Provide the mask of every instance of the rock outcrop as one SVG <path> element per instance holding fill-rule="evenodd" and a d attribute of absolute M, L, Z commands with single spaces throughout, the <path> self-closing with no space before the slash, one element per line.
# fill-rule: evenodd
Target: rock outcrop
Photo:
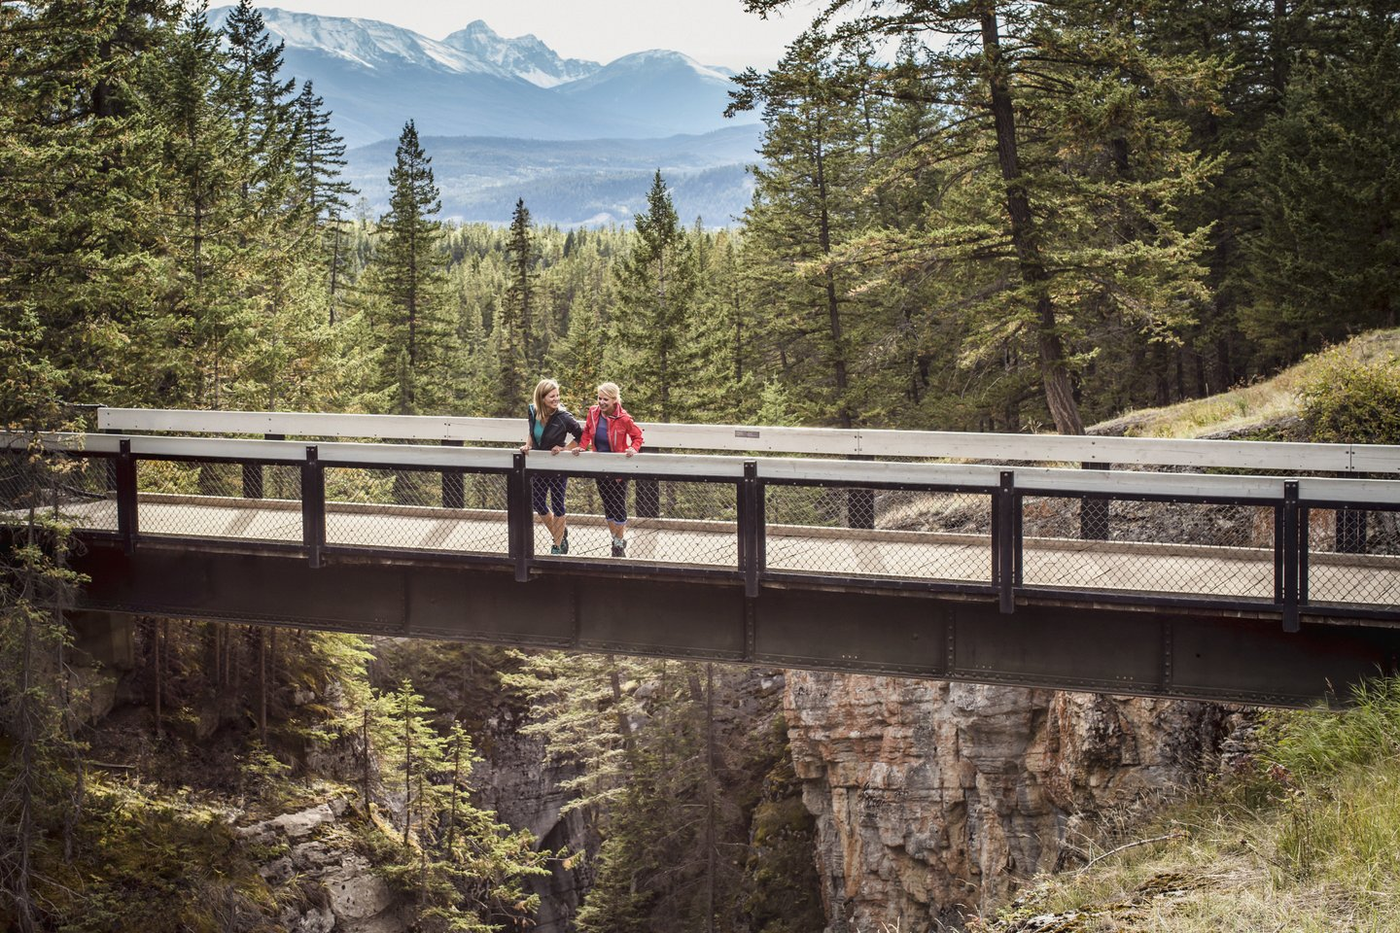
<path fill-rule="evenodd" d="M 500 707 L 486 723 L 485 759 L 474 769 L 473 778 L 478 805 L 495 812 L 499 820 L 514 829 L 528 828 L 537 840 L 536 849 L 593 854 L 599 843 L 580 810 L 561 812 L 571 796 L 559 785 L 575 773 L 569 768 L 549 762 L 543 739 L 518 732 L 521 723 L 509 708 Z M 573 929 L 572 920 L 593 877 L 587 859 L 554 859 L 549 876 L 533 876 L 525 880 L 527 891 L 541 895 L 540 909 L 531 919 L 531 928 L 539 933 L 563 933 Z"/>
<path fill-rule="evenodd" d="M 788 673 L 785 708 L 795 769 L 804 784 L 804 801 L 818 821 L 817 858 L 828 919 L 827 933 L 851 933 L 882 929 L 921 930 L 1002 904 L 1019 881 L 1076 855 L 1084 837 L 1194 782 L 1204 769 L 1214 768 L 1235 717 L 1218 705 L 991 686 L 796 671 Z"/>
<path fill-rule="evenodd" d="M 376 873 L 366 859 L 341 845 L 329 845 L 322 837 L 349 808 L 344 798 L 334 798 L 326 802 L 237 829 L 235 834 L 248 845 L 283 850 L 287 853 L 261 866 L 260 873 L 274 893 L 296 884 L 305 897 L 278 897 L 288 902 L 278 920 L 282 929 L 304 933 L 402 933 L 411 927 L 412 916 L 382 877 Z"/>

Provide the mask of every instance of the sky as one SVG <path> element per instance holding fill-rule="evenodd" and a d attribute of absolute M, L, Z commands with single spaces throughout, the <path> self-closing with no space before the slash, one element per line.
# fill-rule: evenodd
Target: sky
<path fill-rule="evenodd" d="M 720 65 L 739 70 L 750 65 L 764 70 L 776 64 L 786 45 L 809 23 L 816 9 L 811 0 L 798 0 L 780 17 L 772 13 L 767 21 L 744 11 L 742 0 L 396 0 L 262 0 L 256 6 L 324 15 L 373 19 L 404 27 L 437 40 L 479 19 L 508 39 L 531 33 L 564 58 L 578 58 L 606 63 L 625 54 L 656 48 L 678 51 L 708 65 Z"/>

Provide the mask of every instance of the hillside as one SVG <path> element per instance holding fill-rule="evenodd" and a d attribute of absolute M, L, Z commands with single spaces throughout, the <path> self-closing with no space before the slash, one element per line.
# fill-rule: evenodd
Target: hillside
<path fill-rule="evenodd" d="M 1102 837 L 1087 849 L 1081 868 L 1040 879 L 1008 907 L 969 927 L 978 933 L 1201 933 L 1272 930 L 1309 931 L 1367 930 L 1382 933 L 1400 930 L 1400 860 L 1397 856 L 1400 824 L 1400 681 L 1388 680 L 1358 696 L 1358 705 L 1342 714 L 1325 711 L 1275 712 L 1263 718 L 1263 738 L 1253 757 L 1199 796 L 1160 815 L 1154 822 Z"/>
<path fill-rule="evenodd" d="M 1261 715 L 1253 749 L 1191 798 L 1158 814 L 1152 822 L 1086 834 L 1081 858 L 1073 869 L 1040 877 L 1009 906 L 969 926 L 978 933 L 1200 933 L 1272 930 L 1305 931 L 1367 930 L 1382 933 L 1400 930 L 1400 795 L 1400 680 L 1387 680 L 1358 693 L 1347 710 L 1270 711 Z M 1369 366 L 1391 372 L 1390 383 L 1400 384 L 1400 330 L 1368 333 L 1310 357 L 1272 378 L 1221 395 L 1164 408 L 1129 413 L 1094 427 L 1094 433 L 1148 436 L 1301 436 L 1300 390 L 1316 391 L 1329 374 Z"/>
<path fill-rule="evenodd" d="M 1299 389 L 1315 380 L 1320 372 L 1336 362 L 1349 360 L 1359 364 L 1390 362 L 1400 359 L 1400 329 L 1370 331 L 1320 353 L 1311 355 L 1270 378 L 1258 380 L 1223 393 L 1159 408 L 1139 409 L 1089 427 L 1090 434 L 1150 437 L 1206 438 L 1237 437 L 1275 431 L 1288 432 L 1298 419 Z"/>

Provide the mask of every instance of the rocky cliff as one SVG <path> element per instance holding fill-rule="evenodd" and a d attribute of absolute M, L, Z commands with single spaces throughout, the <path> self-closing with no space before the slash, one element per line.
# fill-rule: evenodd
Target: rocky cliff
<path fill-rule="evenodd" d="M 891 929 L 917 931 L 987 910 L 1003 901 L 1020 880 L 1079 856 L 1076 842 L 1186 786 L 1218 764 L 1219 751 L 1238 718 L 1219 705 L 811 672 L 789 672 L 784 702 L 795 769 L 804 784 L 804 802 L 817 819 L 817 859 L 830 933 Z"/>

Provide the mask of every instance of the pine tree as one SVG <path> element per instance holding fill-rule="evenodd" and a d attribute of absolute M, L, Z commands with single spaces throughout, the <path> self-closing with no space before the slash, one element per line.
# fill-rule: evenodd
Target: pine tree
<path fill-rule="evenodd" d="M 964 359 L 1033 359 L 1050 418 L 1064 434 L 1084 430 L 1074 380 L 1103 335 L 1094 331 L 1101 321 L 1118 319 L 1150 341 L 1174 341 L 1204 297 L 1199 263 L 1206 232 L 1177 225 L 1176 206 L 1202 186 L 1212 167 L 1189 151 L 1184 127 L 1167 105 L 1186 98 L 1208 106 L 1220 71 L 1198 56 L 1149 55 L 1135 33 L 1133 9 L 1083 2 L 1042 5 L 889 4 L 858 11 L 846 0 L 831 0 L 820 20 L 849 19 L 831 36 L 808 34 L 790 55 L 813 43 L 816 53 L 834 46 L 846 55 L 842 71 L 864 68 L 858 51 L 871 41 L 903 43 L 904 56 L 879 79 L 895 93 L 928 93 L 942 119 L 919 147 L 926 165 L 947 167 L 949 183 L 927 214 L 845 243 L 824 266 L 859 267 L 872 277 L 852 288 L 861 295 L 895 280 L 900 289 L 933 271 L 942 276 L 941 304 L 965 322 Z M 740 95 L 735 105 L 749 104 L 766 89 L 757 75 L 747 75 L 751 96 Z M 761 13 L 785 6 L 785 0 L 754 0 L 749 7 Z M 910 83 L 907 64 L 913 51 L 924 80 Z M 865 82 L 841 78 L 836 89 L 865 87 Z M 923 339 L 917 332 L 887 339 Z"/>
<path fill-rule="evenodd" d="M 761 303 L 770 308 L 767 328 L 770 338 L 781 344 L 780 366 L 798 368 L 788 378 L 810 390 L 815 405 L 803 414 L 814 420 L 833 420 L 846 429 L 854 425 L 862 407 L 852 395 L 852 305 L 847 284 L 839 267 L 830 261 L 833 251 L 851 237 L 862 221 L 857 178 L 862 169 L 858 113 L 819 37 L 809 33 L 795 41 L 776 70 L 763 77 L 751 69 L 739 77 L 733 110 L 762 105 L 766 128 L 762 150 L 766 164 L 755 168 L 755 198 L 745 217 L 750 256 L 760 272 Z"/>
<path fill-rule="evenodd" d="M 351 200 L 359 192 L 340 175 L 346 163 L 344 141 L 331 126 L 331 113 L 325 109 L 323 99 L 314 93 L 313 81 L 304 82 L 295 103 L 297 130 L 296 166 L 300 195 L 318 226 L 318 239 L 325 256 L 329 324 L 335 324 L 339 293 L 345 289 L 349 267 L 346 222 Z"/>
<path fill-rule="evenodd" d="M 699 282 L 697 260 L 692 239 L 680 224 L 667 186 L 657 169 L 647 197 L 647 211 L 634 215 L 635 237 L 631 251 L 617 266 L 618 302 L 616 321 L 619 349 L 626 347 L 627 395 L 649 419 L 661 421 L 684 421 L 692 406 L 681 390 L 693 368 L 693 349 L 688 340 L 695 311 L 693 304 Z"/>
<path fill-rule="evenodd" d="M 433 711 L 406 680 L 396 690 L 373 697 L 362 729 L 375 756 L 382 760 L 386 797 L 403 800 L 402 825 L 392 860 L 382 869 L 400 888 L 414 895 L 422 928 L 490 933 L 499 919 L 509 916 L 523 919 L 538 908 L 538 896 L 525 896 L 522 881 L 528 876 L 549 874 L 543 864 L 550 853 L 535 851 L 533 835 L 527 830 L 512 831 L 472 802 L 470 777 L 475 758 L 469 736 L 456 721 L 444 737 L 432 724 Z"/>
<path fill-rule="evenodd" d="M 1364 329 L 1396 326 L 1400 313 L 1400 170 L 1394 153 L 1400 136 L 1400 24 L 1393 4 L 1343 3 L 1338 10 L 1320 13 L 1312 27 L 1336 44 L 1302 57 L 1292 69 L 1279 114 L 1264 124 L 1259 140 L 1260 225 L 1245 243 L 1251 299 L 1242 314 L 1243 332 L 1253 341 L 1263 365 L 1274 366 Z"/>
<path fill-rule="evenodd" d="M 397 412 L 405 414 L 441 411 L 453 396 L 451 384 L 458 350 L 455 339 L 455 327 L 448 313 L 444 257 L 439 252 L 440 223 L 434 218 L 441 206 L 429 158 L 422 148 L 412 119 L 406 123 L 397 144 L 395 165 L 390 172 L 390 211 L 379 220 L 384 239 L 371 264 L 377 301 L 373 311 L 376 331 L 383 346 L 381 385 L 392 390 Z"/>
<path fill-rule="evenodd" d="M 245 204 L 238 194 L 240 177 L 233 119 L 233 102 L 224 88 L 219 37 L 209 26 L 203 7 L 185 15 L 170 52 L 153 72 L 150 92 L 157 118 L 167 127 L 162 188 L 169 269 L 163 316 L 170 331 L 165 342 L 173 350 L 161 381 L 167 385 L 167 399 L 198 407 L 225 408 L 229 385 L 239 380 L 242 353 L 255 336 L 256 323 L 239 282 L 246 253 Z"/>
<path fill-rule="evenodd" d="M 519 410 L 519 400 L 527 397 L 534 386 L 529 373 L 538 373 L 542 365 L 542 323 L 536 285 L 537 250 L 532 239 L 530 213 L 523 200 L 518 199 L 506 239 L 505 253 L 507 283 L 498 324 L 498 367 L 500 393 L 511 411 Z"/>
<path fill-rule="evenodd" d="M 227 49 L 223 88 L 232 105 L 231 116 L 234 125 L 233 156 L 237 184 L 247 220 L 260 219 L 265 223 L 273 223 L 288 204 L 296 178 L 294 157 L 299 134 L 296 124 L 296 102 L 291 96 L 295 81 L 281 77 L 283 42 L 273 44 L 263 19 L 250 0 L 241 0 L 229 14 L 222 32 Z"/>

